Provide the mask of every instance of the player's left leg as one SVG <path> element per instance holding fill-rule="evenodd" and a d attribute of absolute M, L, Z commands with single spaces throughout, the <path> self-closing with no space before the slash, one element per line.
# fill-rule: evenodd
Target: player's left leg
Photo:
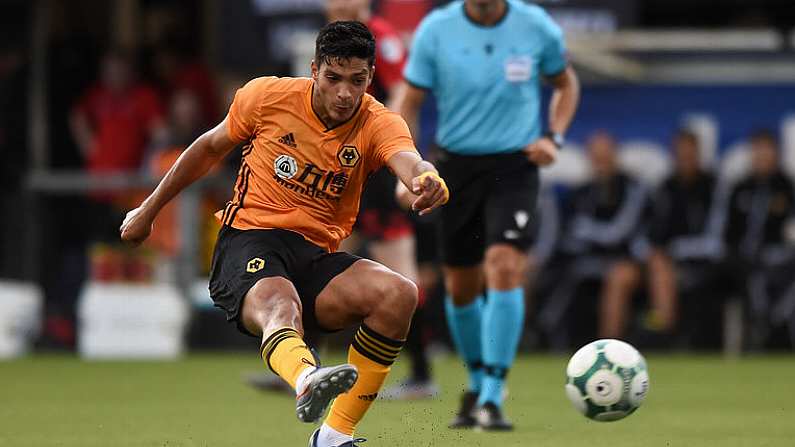
<path fill-rule="evenodd" d="M 357 367 L 359 375 L 358 381 L 348 393 L 338 397 L 332 406 L 330 413 L 320 430 L 313 436 L 312 445 L 317 447 L 338 446 L 351 441 L 355 429 L 377 396 L 405 340 L 417 302 L 417 288 L 411 281 L 377 263 L 363 259 L 358 261 L 332 279 L 318 295 L 313 307 L 319 326 L 328 329 L 339 329 L 358 324 L 359 328 L 349 349 L 348 362 Z"/>
<path fill-rule="evenodd" d="M 477 422 L 479 427 L 488 430 L 509 430 L 514 427 L 502 417 L 501 410 L 503 399 L 505 378 L 513 363 L 524 326 L 525 307 L 524 294 L 525 273 L 527 266 L 527 255 L 514 246 L 502 242 L 490 246 L 486 251 L 484 265 L 487 287 L 487 297 L 483 313 L 482 348 L 485 374 L 478 400 Z"/>
<path fill-rule="evenodd" d="M 485 206 L 486 236 L 486 250 L 484 260 L 484 271 L 486 279 L 486 302 L 483 312 L 482 349 L 485 374 L 478 400 L 477 424 L 479 428 L 486 430 L 512 430 L 512 425 L 501 415 L 505 380 L 513 364 L 525 322 L 525 298 L 524 289 L 528 259 L 526 253 L 532 242 L 539 183 L 537 167 L 528 163 L 521 153 L 494 156 L 491 174 L 494 180 Z"/>

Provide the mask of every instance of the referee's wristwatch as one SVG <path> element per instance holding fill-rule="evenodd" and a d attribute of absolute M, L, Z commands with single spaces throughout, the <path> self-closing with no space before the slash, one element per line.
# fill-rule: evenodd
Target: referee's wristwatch
<path fill-rule="evenodd" d="M 561 149 L 565 142 L 565 138 L 563 134 L 550 131 L 548 131 L 543 134 L 543 137 L 548 138 L 555 145 L 557 149 Z"/>

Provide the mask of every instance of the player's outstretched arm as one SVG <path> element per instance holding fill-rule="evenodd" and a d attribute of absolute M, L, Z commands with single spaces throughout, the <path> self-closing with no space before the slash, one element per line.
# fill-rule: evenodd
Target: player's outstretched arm
<path fill-rule="evenodd" d="M 424 160 L 414 151 L 397 152 L 386 163 L 399 179 L 414 195 L 418 196 L 411 206 L 412 210 L 417 211 L 421 215 L 427 214 L 447 202 L 449 198 L 449 191 L 443 179 L 439 176 L 438 172 L 432 164 Z"/>
<path fill-rule="evenodd" d="M 121 239 L 126 242 L 138 244 L 144 241 L 151 232 L 153 221 L 161 209 L 175 196 L 182 190 L 201 177 L 217 162 L 225 157 L 237 144 L 228 138 L 226 119 L 219 124 L 196 139 L 181 155 L 155 189 L 142 203 L 139 207 L 128 212 L 120 228 Z"/>

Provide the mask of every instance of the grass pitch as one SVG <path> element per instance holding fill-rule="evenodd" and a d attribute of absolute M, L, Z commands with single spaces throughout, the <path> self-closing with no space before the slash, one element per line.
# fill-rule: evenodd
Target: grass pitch
<path fill-rule="evenodd" d="M 433 364 L 444 393 L 441 399 L 428 402 L 377 402 L 361 425 L 361 435 L 369 439 L 365 447 L 392 446 L 688 446 L 795 446 L 795 356 L 752 357 L 730 362 L 717 357 L 681 356 L 649 356 L 650 393 L 643 407 L 625 420 L 611 423 L 594 423 L 577 414 L 563 393 L 565 356 L 521 356 L 509 379 L 510 395 L 505 408 L 518 429 L 510 434 L 487 434 L 445 429 L 458 400 L 465 373 L 453 358 L 442 359 Z M 0 364 L 0 446 L 103 446 L 305 446 L 313 427 L 296 421 L 293 399 L 285 395 L 264 394 L 245 387 L 241 374 L 262 368 L 255 351 L 248 355 L 193 355 L 177 362 L 84 362 L 72 357 L 36 356 Z M 400 379 L 405 365 L 397 364 L 390 380 Z"/>

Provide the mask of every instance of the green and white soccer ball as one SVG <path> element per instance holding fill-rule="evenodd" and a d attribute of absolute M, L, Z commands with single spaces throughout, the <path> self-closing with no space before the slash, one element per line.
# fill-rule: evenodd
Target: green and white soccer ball
<path fill-rule="evenodd" d="M 642 403 L 649 389 L 649 378 L 645 359 L 634 347 L 623 341 L 611 339 L 601 339 L 588 344 L 579 349 L 571 358 L 566 369 L 567 379 L 565 387 L 566 394 L 576 409 L 588 418 L 598 421 L 613 421 L 621 419 L 633 413 Z"/>

